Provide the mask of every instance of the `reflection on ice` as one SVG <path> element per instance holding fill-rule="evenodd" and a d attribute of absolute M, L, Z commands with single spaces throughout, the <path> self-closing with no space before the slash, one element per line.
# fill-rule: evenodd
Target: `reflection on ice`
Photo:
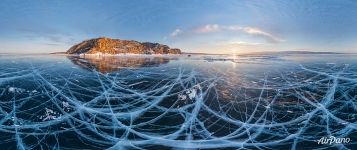
<path fill-rule="evenodd" d="M 67 58 L 71 60 L 74 64 L 80 66 L 80 67 L 85 69 L 92 70 L 94 69 L 102 73 L 107 73 L 117 71 L 123 68 L 132 68 L 149 67 L 153 67 L 161 65 L 159 64 L 164 64 L 169 62 L 170 58 L 163 57 L 143 56 L 108 56 L 86 55 L 84 56 L 67 56 Z"/>

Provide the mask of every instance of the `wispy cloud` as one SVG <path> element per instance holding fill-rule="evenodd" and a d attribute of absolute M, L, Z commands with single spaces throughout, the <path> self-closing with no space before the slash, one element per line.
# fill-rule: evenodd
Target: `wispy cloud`
<path fill-rule="evenodd" d="M 238 41 L 234 41 L 236 42 L 231 42 L 227 44 L 233 45 L 246 46 L 252 46 L 263 45 L 263 43 L 252 42 Z"/>
<path fill-rule="evenodd" d="M 171 37 L 175 37 L 181 34 L 182 34 L 182 30 L 178 28 L 176 30 L 175 28 L 175 32 L 174 30 L 170 35 Z"/>
<path fill-rule="evenodd" d="M 285 41 L 279 38 L 278 38 L 270 33 L 267 32 L 262 30 L 262 29 L 251 27 L 246 27 L 235 25 L 227 25 L 211 24 L 207 24 L 207 25 L 200 27 L 196 29 L 195 30 L 196 33 L 206 33 L 222 31 L 227 31 L 242 32 L 251 35 L 257 36 L 263 38 L 268 42 L 273 43 L 277 43 Z"/>
<path fill-rule="evenodd" d="M 36 28 L 32 27 L 22 27 L 24 28 L 19 28 L 16 30 L 23 34 L 23 37 L 27 38 L 29 40 L 39 40 L 47 41 L 52 44 L 63 44 L 72 45 L 74 40 L 73 35 L 69 33 L 66 33 L 58 31 L 52 28 L 45 27 L 41 28 L 37 27 Z"/>
<path fill-rule="evenodd" d="M 208 24 L 202 27 L 197 28 L 195 31 L 198 33 L 202 33 L 215 32 L 221 30 L 222 27 L 217 24 Z"/>
<path fill-rule="evenodd" d="M 276 37 L 271 34 L 264 31 L 260 29 L 251 27 L 247 27 L 243 28 L 246 33 L 253 35 L 262 37 L 269 42 L 273 43 L 277 43 L 285 41 L 281 39 Z"/>

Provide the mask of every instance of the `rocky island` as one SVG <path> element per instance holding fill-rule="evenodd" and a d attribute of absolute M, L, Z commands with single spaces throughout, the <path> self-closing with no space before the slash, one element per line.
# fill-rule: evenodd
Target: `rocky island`
<path fill-rule="evenodd" d="M 113 55 L 120 54 L 181 54 L 181 50 L 176 48 L 170 48 L 169 46 L 157 43 L 144 42 L 140 42 L 132 40 L 124 40 L 101 37 L 102 38 L 97 38 L 84 41 L 71 47 L 66 53 L 67 54 L 109 54 Z"/>

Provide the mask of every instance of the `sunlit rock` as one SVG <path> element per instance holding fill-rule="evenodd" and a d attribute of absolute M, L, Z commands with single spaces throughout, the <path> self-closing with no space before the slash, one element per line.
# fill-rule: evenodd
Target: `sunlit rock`
<path fill-rule="evenodd" d="M 170 48 L 169 46 L 157 43 L 144 42 L 142 43 L 137 41 L 131 40 L 127 40 L 113 39 L 102 37 L 103 38 L 99 38 L 87 40 L 73 46 L 65 53 L 70 54 L 95 54 L 99 55 L 106 54 L 113 54 L 111 55 L 120 54 L 181 54 L 181 50 L 176 48 Z"/>

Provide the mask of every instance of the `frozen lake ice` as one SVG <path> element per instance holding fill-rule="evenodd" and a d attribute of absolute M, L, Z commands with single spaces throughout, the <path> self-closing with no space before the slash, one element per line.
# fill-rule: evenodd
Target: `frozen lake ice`
<path fill-rule="evenodd" d="M 7 147 L 11 149 L 153 149 L 169 149 L 173 148 L 184 149 L 237 149 L 241 148 L 252 149 L 298 149 L 325 148 L 352 149 L 357 146 L 357 55 L 348 54 L 331 54 L 297 55 L 265 55 L 243 56 L 214 55 L 150 56 L 120 56 L 90 57 L 47 55 L 0 55 L 0 147 Z M 322 138 L 350 138 L 348 143 L 321 144 L 316 141 Z"/>

